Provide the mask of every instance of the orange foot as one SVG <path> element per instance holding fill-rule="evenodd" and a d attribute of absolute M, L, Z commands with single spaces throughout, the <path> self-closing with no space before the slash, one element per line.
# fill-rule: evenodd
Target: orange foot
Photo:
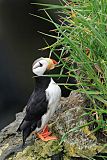
<path fill-rule="evenodd" d="M 44 130 L 40 133 L 37 133 L 37 137 L 44 141 L 46 141 L 46 142 L 50 140 L 55 140 L 59 139 L 55 136 L 49 136 L 53 133 L 48 131 L 48 126 L 46 126 L 42 129 Z"/>

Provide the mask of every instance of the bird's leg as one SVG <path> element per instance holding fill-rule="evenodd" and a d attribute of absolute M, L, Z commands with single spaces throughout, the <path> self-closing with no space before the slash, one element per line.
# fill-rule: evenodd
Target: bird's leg
<path fill-rule="evenodd" d="M 37 137 L 38 137 L 38 134 L 40 134 L 44 137 L 46 137 L 52 134 L 53 133 L 48 131 L 48 126 L 46 125 L 43 129 L 41 133 L 38 133 L 35 131 L 32 132 L 32 136 Z"/>
<path fill-rule="evenodd" d="M 48 125 L 47 125 L 42 129 L 44 130 L 40 133 L 37 133 L 37 137 L 44 141 L 55 140 L 57 140 L 57 137 L 55 136 L 49 136 L 53 133 L 51 132 L 49 132 Z"/>

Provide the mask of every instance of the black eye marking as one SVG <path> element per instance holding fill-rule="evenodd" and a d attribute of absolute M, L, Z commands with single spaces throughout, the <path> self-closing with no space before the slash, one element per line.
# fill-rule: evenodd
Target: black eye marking
<path fill-rule="evenodd" d="M 42 66 L 44 65 L 39 62 L 41 68 Z"/>

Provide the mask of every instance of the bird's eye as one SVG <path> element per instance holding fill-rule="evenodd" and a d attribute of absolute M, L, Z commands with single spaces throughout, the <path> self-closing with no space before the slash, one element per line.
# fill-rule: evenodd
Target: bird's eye
<path fill-rule="evenodd" d="M 42 66 L 44 65 L 39 62 L 41 68 Z"/>

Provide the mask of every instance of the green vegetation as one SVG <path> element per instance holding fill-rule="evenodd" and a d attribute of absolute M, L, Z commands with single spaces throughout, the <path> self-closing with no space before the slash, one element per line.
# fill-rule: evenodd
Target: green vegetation
<path fill-rule="evenodd" d="M 62 68 L 60 73 L 58 77 L 62 76 L 64 66 L 68 70 L 65 76 L 72 77 L 72 76 L 76 78 L 78 87 L 77 92 L 79 92 L 86 95 L 88 102 L 86 108 L 86 114 L 82 115 L 82 117 L 88 116 L 91 118 L 86 125 L 91 125 L 92 132 L 97 133 L 101 131 L 102 137 L 107 137 L 107 79 L 107 0 L 62 0 L 60 5 L 42 4 L 38 4 L 43 6 L 46 14 L 47 14 L 48 19 L 42 18 L 54 24 L 55 28 L 56 36 L 48 35 L 56 39 L 56 42 L 50 46 L 49 46 L 44 49 L 50 48 L 50 52 L 56 56 L 62 64 Z M 53 20 L 48 13 L 48 9 L 55 9 L 58 15 L 58 23 L 53 21 Z M 72 129 L 64 135 L 65 136 L 76 129 L 82 128 L 80 126 Z M 63 84 L 69 89 L 72 84 Z M 75 63 L 76 65 L 72 65 Z"/>

